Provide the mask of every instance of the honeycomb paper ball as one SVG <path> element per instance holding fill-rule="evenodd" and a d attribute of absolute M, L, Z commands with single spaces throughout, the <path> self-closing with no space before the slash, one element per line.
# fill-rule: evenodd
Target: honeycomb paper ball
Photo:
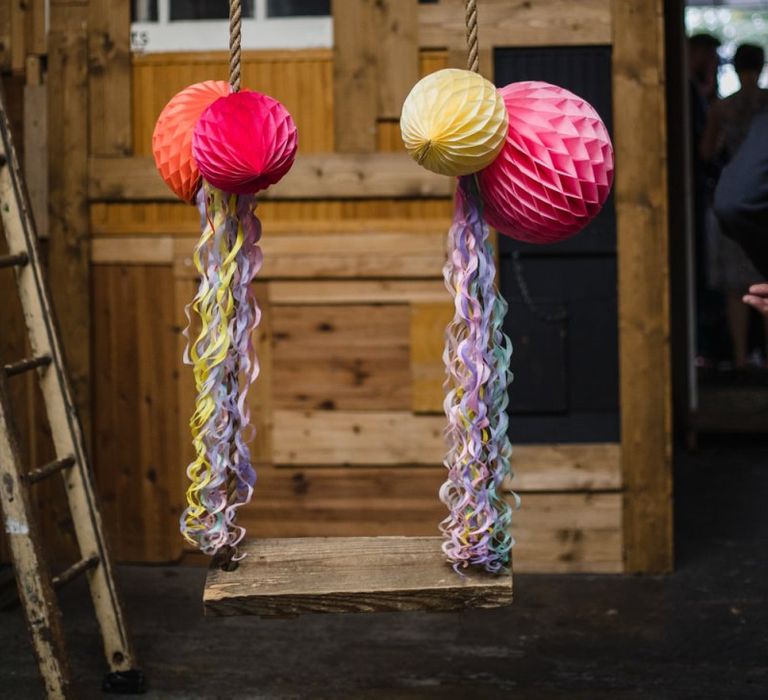
<path fill-rule="evenodd" d="M 193 154 L 202 175 L 209 183 L 228 193 L 251 194 L 278 182 L 292 166 L 296 154 L 298 139 L 296 126 L 290 114 L 282 104 L 273 98 L 254 91 L 241 91 L 219 99 L 208 107 L 198 121 L 194 131 L 192 146 Z"/>
<path fill-rule="evenodd" d="M 612 144 L 606 127 L 593 107 L 584 100 L 567 90 L 544 82 L 521 82 L 508 85 L 499 91 L 505 102 L 509 118 L 509 127 L 505 144 L 496 160 L 478 175 L 486 221 L 500 232 L 513 238 L 530 243 L 552 243 L 568 238 L 582 229 L 600 210 L 608 197 L 612 185 L 614 165 Z"/>
<path fill-rule="evenodd" d="M 467 175 L 478 171 L 490 164 L 502 148 L 507 130 L 507 113 L 503 102 L 494 85 L 478 74 L 467 70 L 445 69 L 426 76 L 415 85 L 404 102 L 400 122 L 402 138 L 407 151 L 421 165 L 432 172 L 452 176 Z"/>
<path fill-rule="evenodd" d="M 230 92 L 228 83 L 223 81 L 207 81 L 189 86 L 174 96 L 163 109 L 156 123 L 152 139 L 152 147 L 156 165 L 164 181 L 179 198 L 188 202 L 193 201 L 200 184 L 200 174 L 192 155 L 192 139 L 194 127 L 200 116 L 210 104 Z"/>

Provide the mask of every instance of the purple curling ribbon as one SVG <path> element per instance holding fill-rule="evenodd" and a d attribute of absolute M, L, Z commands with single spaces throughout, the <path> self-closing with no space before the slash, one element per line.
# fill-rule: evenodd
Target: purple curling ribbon
<path fill-rule="evenodd" d="M 511 476 L 510 460 L 511 446 L 507 434 L 507 388 L 510 380 L 509 365 L 512 350 L 510 341 L 502 330 L 507 304 L 495 288 L 495 265 L 487 227 L 481 213 L 476 182 L 473 177 L 461 177 L 456 194 L 454 219 L 449 234 L 449 254 L 444 270 L 445 284 L 454 297 L 455 315 L 447 329 L 444 356 L 447 377 L 444 407 L 448 423 L 446 432 L 449 448 L 444 462 L 449 477 L 440 490 L 440 497 L 450 511 L 439 527 L 445 538 L 442 550 L 457 571 L 471 565 L 481 566 L 491 573 L 508 571 L 513 541 L 510 531 L 512 508 L 506 498 L 504 481 Z"/>

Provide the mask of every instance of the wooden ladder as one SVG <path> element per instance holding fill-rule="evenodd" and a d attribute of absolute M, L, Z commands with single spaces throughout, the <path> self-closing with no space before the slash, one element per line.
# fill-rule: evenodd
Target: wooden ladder
<path fill-rule="evenodd" d="M 13 144 L 3 96 L 0 91 L 0 208 L 9 254 L 0 257 L 0 267 L 14 267 L 32 353 L 31 357 L 0 368 L 0 503 L 13 561 L 20 599 L 24 608 L 40 670 L 49 698 L 73 698 L 59 608 L 53 590 L 86 572 L 110 670 L 102 685 L 103 690 L 123 693 L 144 692 L 144 677 L 137 668 L 125 625 L 100 518 L 78 418 L 65 368 L 57 330 L 39 259 L 36 236 L 27 195 Z M 81 559 L 56 576 L 51 576 L 43 552 L 43 543 L 31 509 L 30 486 L 55 474 L 62 475 Z M 50 463 L 29 471 L 23 470 L 6 384 L 11 377 L 33 370 L 37 372 L 57 458 Z"/>

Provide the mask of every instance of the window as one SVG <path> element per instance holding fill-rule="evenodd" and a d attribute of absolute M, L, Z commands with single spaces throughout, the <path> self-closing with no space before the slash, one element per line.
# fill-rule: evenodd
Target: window
<path fill-rule="evenodd" d="M 158 52 L 226 50 L 228 46 L 228 29 L 229 3 L 225 0 L 132 0 L 132 49 L 137 52 Z M 331 0 L 242 0 L 242 44 L 244 49 L 262 49 L 332 47 L 332 22 L 330 14 Z"/>
<path fill-rule="evenodd" d="M 329 16 L 331 13 L 330 0 L 267 0 L 267 17 L 289 17 L 312 16 Z"/>

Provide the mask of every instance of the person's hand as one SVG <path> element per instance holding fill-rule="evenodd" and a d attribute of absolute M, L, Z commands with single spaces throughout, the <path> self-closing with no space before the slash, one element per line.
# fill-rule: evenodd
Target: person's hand
<path fill-rule="evenodd" d="M 750 286 L 748 294 L 743 297 L 743 302 L 751 306 L 763 315 L 768 316 L 768 283 L 763 283 Z"/>

